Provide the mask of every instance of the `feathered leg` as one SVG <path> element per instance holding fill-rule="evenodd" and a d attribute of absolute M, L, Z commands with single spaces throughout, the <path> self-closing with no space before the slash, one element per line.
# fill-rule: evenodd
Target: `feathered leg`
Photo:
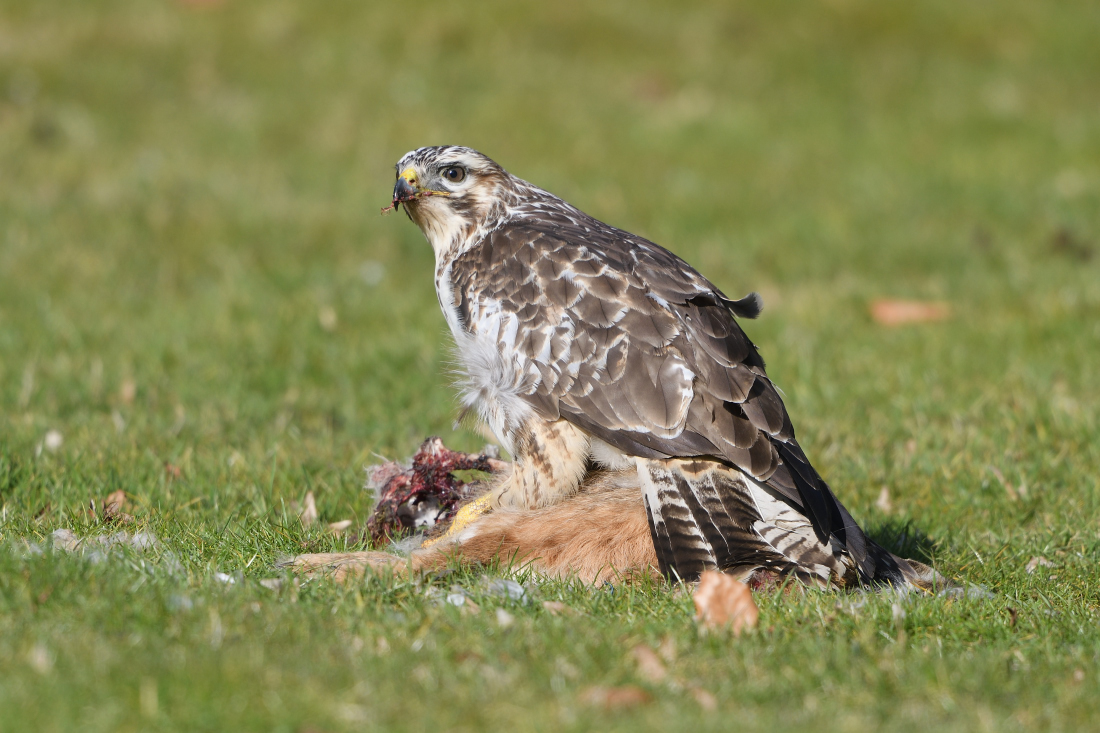
<path fill-rule="evenodd" d="M 547 422 L 535 416 L 518 430 L 511 441 L 515 451 L 514 461 L 509 472 L 505 472 L 491 492 L 493 506 L 518 509 L 537 509 L 555 504 L 577 492 L 584 477 L 589 453 L 589 438 L 578 429 L 566 421 Z"/>

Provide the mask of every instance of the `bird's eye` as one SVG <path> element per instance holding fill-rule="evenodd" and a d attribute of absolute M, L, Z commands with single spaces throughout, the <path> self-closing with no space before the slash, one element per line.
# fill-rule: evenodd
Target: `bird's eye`
<path fill-rule="evenodd" d="M 456 166 L 452 166 L 443 170 L 442 175 L 445 179 L 453 183 L 458 183 L 463 181 L 466 177 L 466 172 L 462 167 Z"/>

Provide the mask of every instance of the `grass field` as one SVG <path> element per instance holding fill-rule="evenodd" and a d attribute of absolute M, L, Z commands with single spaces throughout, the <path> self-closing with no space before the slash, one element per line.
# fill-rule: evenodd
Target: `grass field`
<path fill-rule="evenodd" d="M 1100 51 L 1096 2 L 731 3 L 265 2 L 5 0 L 0 22 L 0 731 L 676 730 L 1086 730 L 1100 725 Z M 324 523 L 368 517 L 363 465 L 410 454 L 427 434 L 469 451 L 483 444 L 475 433 L 455 430 L 447 341 L 432 286 L 430 249 L 405 216 L 382 217 L 397 160 L 408 149 L 434 143 L 469 144 L 600 218 L 670 246 L 732 295 L 761 291 L 766 312 L 746 328 L 769 362 L 808 454 L 855 516 L 890 547 L 933 561 L 944 574 L 989 588 L 993 598 L 921 599 L 823 593 L 760 596 L 761 628 L 738 639 L 696 632 L 690 597 L 661 588 L 601 589 L 529 582 L 526 601 L 493 594 L 471 573 L 415 584 L 375 579 L 342 588 L 318 581 L 268 590 L 280 556 L 345 547 Z M 138 529 L 160 538 L 157 547 L 78 555 L 49 549 L 55 529 L 95 538 L 117 530 L 94 522 L 84 507 L 118 489 L 129 495 Z M 869 318 L 869 302 L 882 297 L 947 301 L 950 320 L 888 329 Z M 651 702 L 610 711 L 585 703 L 590 686 L 640 685 Z M 663 650 L 668 678 L 647 679 L 631 655 L 639 643 Z M 322 528 L 301 527 L 290 504 L 315 493 Z M 457 584 L 481 607 L 475 615 L 437 600 Z M 562 600 L 576 616 L 551 616 L 543 601 Z"/>

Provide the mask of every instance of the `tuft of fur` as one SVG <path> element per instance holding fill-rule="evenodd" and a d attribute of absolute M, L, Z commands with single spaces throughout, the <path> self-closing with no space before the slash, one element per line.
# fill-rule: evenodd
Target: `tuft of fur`
<path fill-rule="evenodd" d="M 473 530 L 451 545 L 413 552 L 413 567 L 438 570 L 456 556 L 466 563 L 487 564 L 497 560 L 526 566 L 542 576 L 562 579 L 574 577 L 586 583 L 636 579 L 644 575 L 655 579 L 660 577 L 645 510 L 635 483 L 622 481 L 631 477 L 603 472 L 587 483 L 584 491 L 556 504 L 532 510 L 509 508 L 498 509 L 480 519 Z"/>

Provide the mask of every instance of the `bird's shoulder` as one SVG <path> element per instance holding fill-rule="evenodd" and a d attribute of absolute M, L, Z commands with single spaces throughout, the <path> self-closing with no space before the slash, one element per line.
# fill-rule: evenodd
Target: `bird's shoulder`
<path fill-rule="evenodd" d="M 588 294 L 602 301 L 613 301 L 632 295 L 646 296 L 636 304 L 644 311 L 669 310 L 669 303 L 682 303 L 702 297 L 732 307 L 732 312 L 752 318 L 759 312 L 759 302 L 755 295 L 739 301 L 728 298 L 711 282 L 676 254 L 645 238 L 604 223 L 562 202 L 562 206 L 545 205 L 518 212 L 484 235 L 454 259 L 451 278 L 457 291 L 503 300 L 507 305 L 518 297 L 524 304 L 543 299 L 569 305 Z"/>

